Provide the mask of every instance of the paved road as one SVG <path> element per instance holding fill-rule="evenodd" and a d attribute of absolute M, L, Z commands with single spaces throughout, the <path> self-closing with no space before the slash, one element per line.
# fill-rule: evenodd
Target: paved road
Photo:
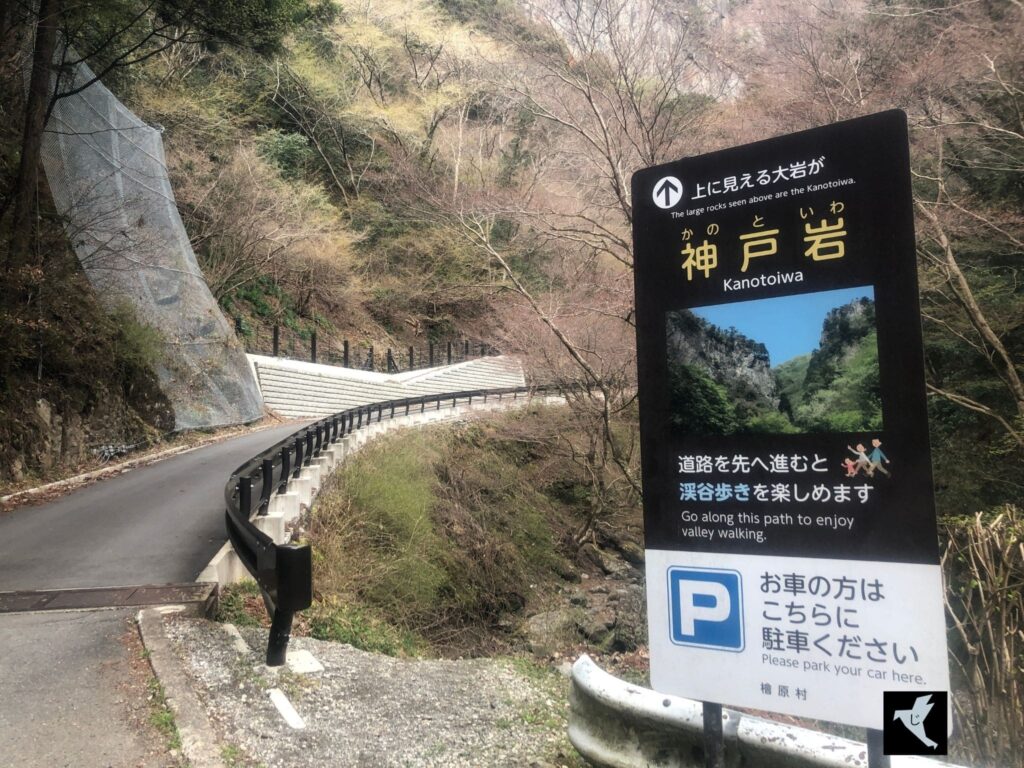
<path fill-rule="evenodd" d="M 145 731 L 149 715 L 144 677 L 132 671 L 140 660 L 126 640 L 134 630 L 131 610 L 103 610 L 95 611 L 11 614 L 0 617 L 0 644 L 5 658 L 0 664 L 0 766 L 15 768 L 160 768 L 178 764 L 168 754 L 160 734 Z"/>
<path fill-rule="evenodd" d="M 225 541 L 223 487 L 230 472 L 251 457 L 300 427 L 294 422 L 208 446 L 100 482 L 45 505 L 18 509 L 0 518 L 0 591 L 191 582 Z M 139 768 L 165 768 L 179 763 L 156 733 L 147 731 L 148 712 L 144 679 L 132 671 L 139 655 L 125 639 L 131 637 L 133 610 L 91 610 L 0 615 L 0 768 Z"/>
<path fill-rule="evenodd" d="M 300 427 L 294 422 L 211 445 L 91 485 L 45 505 L 19 509 L 0 517 L 0 591 L 192 582 L 225 541 L 223 486 L 229 474 L 249 458 Z"/>

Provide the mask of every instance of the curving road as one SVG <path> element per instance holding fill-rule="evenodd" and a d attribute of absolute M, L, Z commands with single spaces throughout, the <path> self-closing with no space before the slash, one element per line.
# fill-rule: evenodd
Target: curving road
<path fill-rule="evenodd" d="M 230 473 L 245 461 L 302 426 L 295 422 L 210 445 L 104 480 L 43 505 L 18 509 L 0 517 L 0 591 L 175 583 L 192 582 L 225 541 L 223 487 Z"/>

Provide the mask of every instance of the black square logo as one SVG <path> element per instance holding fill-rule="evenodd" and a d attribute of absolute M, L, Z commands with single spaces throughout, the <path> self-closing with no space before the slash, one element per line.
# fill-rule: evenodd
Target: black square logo
<path fill-rule="evenodd" d="M 948 742 L 948 692 L 896 691 L 885 691 L 883 697 L 884 718 L 883 733 L 883 751 L 885 755 L 947 755 Z"/>

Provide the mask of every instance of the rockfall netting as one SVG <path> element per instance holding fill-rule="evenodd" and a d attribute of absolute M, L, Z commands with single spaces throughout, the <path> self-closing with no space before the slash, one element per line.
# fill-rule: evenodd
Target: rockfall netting
<path fill-rule="evenodd" d="M 167 171 L 160 130 L 147 125 L 121 103 L 102 83 L 96 81 L 78 93 L 58 99 L 47 124 L 43 146 L 43 163 L 53 197 L 75 251 L 93 287 L 110 307 L 128 302 L 140 320 L 162 333 L 162 354 L 156 370 L 163 390 L 173 406 L 177 430 L 249 422 L 262 414 L 262 401 L 256 380 L 230 324 L 226 320 L 207 286 L 178 213 Z M 60 93 L 71 93 L 95 78 L 88 66 L 79 62 L 60 76 Z M 68 49 L 64 61 L 75 59 Z"/>

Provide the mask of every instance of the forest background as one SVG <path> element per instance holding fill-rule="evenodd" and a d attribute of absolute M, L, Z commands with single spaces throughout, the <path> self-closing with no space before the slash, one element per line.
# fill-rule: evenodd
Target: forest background
<path fill-rule="evenodd" d="M 1014 508 L 1024 487 L 1024 323 L 1020 267 L 1024 241 L 1024 10 L 1018 0 L 858 0 L 810 4 L 788 0 L 409 0 L 101 0 L 85 3 L 7 2 L 0 13 L 0 281 L 0 483 L 29 484 L 89 458 L 96 445 L 148 441 L 169 427 L 149 366 L 161 336 L 123 308 L 107 313 L 85 285 L 39 171 L 39 136 L 52 102 L 43 79 L 25 77 L 59 37 L 70 42 L 108 87 L 148 123 L 161 125 L 178 206 L 214 296 L 247 336 L 264 338 L 275 323 L 285 329 L 285 345 L 303 346 L 311 333 L 395 347 L 466 334 L 522 356 L 533 379 L 589 384 L 570 404 L 570 431 L 529 437 L 556 446 L 581 509 L 575 547 L 635 524 L 639 498 L 629 178 L 640 167 L 894 107 L 906 110 L 910 123 L 921 295 L 936 492 L 947 556 L 964 565 L 949 578 L 960 675 L 974 686 L 972 752 L 997 757 L 1022 728 L 1020 519 Z"/>

